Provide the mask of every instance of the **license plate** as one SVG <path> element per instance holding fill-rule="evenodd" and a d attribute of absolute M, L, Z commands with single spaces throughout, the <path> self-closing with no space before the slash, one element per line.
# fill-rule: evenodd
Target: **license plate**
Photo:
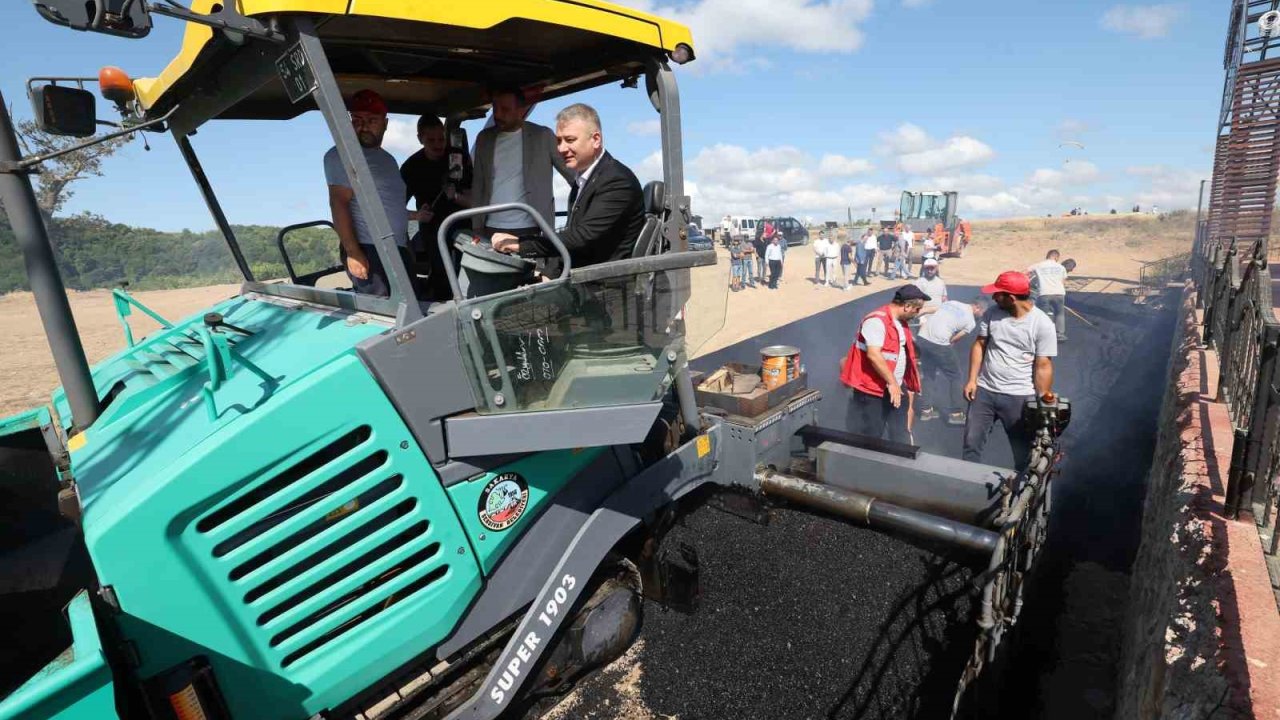
<path fill-rule="evenodd" d="M 290 101 L 295 104 L 309 96 L 317 88 L 317 82 L 308 57 L 302 45 L 298 43 L 291 47 L 276 61 L 277 69 L 285 88 Z"/>

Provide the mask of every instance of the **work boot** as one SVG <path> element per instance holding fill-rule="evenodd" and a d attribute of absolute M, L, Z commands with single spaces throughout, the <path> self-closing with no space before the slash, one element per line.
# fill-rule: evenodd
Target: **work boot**
<path fill-rule="evenodd" d="M 937 418 L 939 415 L 935 408 L 931 407 L 928 407 L 921 410 L 920 421 L 929 421 Z"/>

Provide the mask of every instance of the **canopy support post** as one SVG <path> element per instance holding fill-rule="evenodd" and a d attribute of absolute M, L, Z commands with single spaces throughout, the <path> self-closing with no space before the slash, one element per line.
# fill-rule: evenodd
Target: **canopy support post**
<path fill-rule="evenodd" d="M 397 326 L 403 326 L 423 317 L 408 268 L 403 263 L 395 241 L 396 237 L 376 188 L 372 174 L 349 117 L 340 89 L 311 19 L 307 17 L 297 17 L 290 20 L 296 30 L 300 44 L 307 57 L 316 81 L 312 96 L 327 123 L 365 219 L 374 237 L 376 250 L 386 272 L 392 301 L 398 305 Z"/>

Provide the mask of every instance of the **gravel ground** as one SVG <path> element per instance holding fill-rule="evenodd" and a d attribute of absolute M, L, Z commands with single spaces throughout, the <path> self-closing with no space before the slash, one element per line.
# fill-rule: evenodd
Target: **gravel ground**
<path fill-rule="evenodd" d="M 554 717 L 602 718 L 738 718 L 745 720 L 784 718 L 934 718 L 948 714 L 956 679 L 973 644 L 971 570 L 879 533 L 785 509 L 775 509 L 765 527 L 704 505 L 688 516 L 668 535 L 668 542 L 686 542 L 698 548 L 703 593 L 701 609 L 690 616 L 647 603 L 642 645 L 605 671 L 592 677 L 550 714 Z"/>

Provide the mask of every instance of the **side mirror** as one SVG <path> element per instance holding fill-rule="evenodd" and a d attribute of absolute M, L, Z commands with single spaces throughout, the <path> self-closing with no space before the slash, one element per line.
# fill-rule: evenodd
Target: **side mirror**
<path fill-rule="evenodd" d="M 140 0 L 33 0 L 37 13 L 52 23 L 83 31 L 91 31 L 130 38 L 143 38 L 151 31 L 151 19 L 144 2 Z"/>
<path fill-rule="evenodd" d="M 32 87 L 30 91 L 33 113 L 37 126 L 45 132 L 56 135 L 79 137 L 89 137 L 97 132 L 96 111 L 96 98 L 91 91 L 73 87 L 48 84 Z"/>

